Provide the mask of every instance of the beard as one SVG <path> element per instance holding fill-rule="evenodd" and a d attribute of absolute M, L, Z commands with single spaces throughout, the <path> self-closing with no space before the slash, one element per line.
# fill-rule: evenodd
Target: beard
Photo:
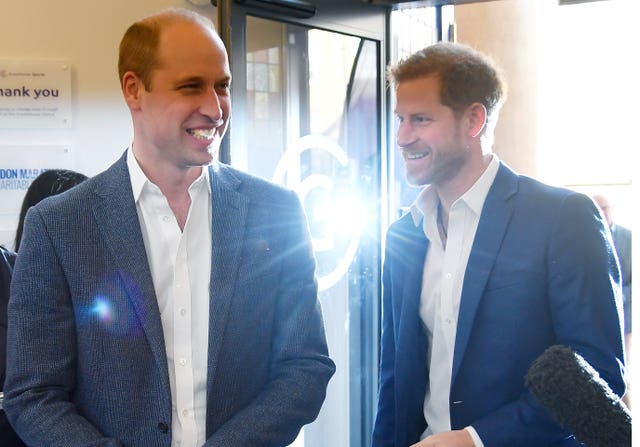
<path fill-rule="evenodd" d="M 442 184 L 454 179 L 467 163 L 471 152 L 465 147 L 458 144 L 453 144 L 444 150 L 433 151 L 433 147 L 428 157 L 428 165 L 423 167 L 418 166 L 414 169 L 410 169 L 410 165 L 405 159 L 406 174 L 407 182 L 413 186 L 422 186 L 430 184 Z"/>

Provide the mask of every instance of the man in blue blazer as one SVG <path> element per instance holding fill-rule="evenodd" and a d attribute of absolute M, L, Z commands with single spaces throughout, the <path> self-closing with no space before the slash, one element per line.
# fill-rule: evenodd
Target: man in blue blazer
<path fill-rule="evenodd" d="M 171 8 L 132 24 L 121 41 L 119 69 L 124 97 L 131 112 L 134 131 L 133 144 L 112 167 L 69 192 L 42 202 L 28 212 L 18 261 L 15 267 L 9 308 L 8 361 L 5 408 L 12 425 L 29 446 L 238 446 L 285 446 L 292 442 L 303 425 L 312 421 L 319 412 L 334 365 L 328 356 L 315 279 L 315 263 L 303 211 L 296 194 L 213 161 L 230 118 L 230 73 L 226 51 L 210 20 L 189 11 Z"/>
<path fill-rule="evenodd" d="M 611 232 L 614 248 L 618 257 L 619 266 L 622 279 L 623 301 L 623 322 L 625 337 L 625 352 L 628 365 L 632 362 L 631 356 L 632 329 L 632 230 L 617 224 L 614 220 L 613 216 L 614 207 L 610 200 L 605 196 L 601 194 L 597 194 L 592 197 L 596 203 L 600 208 Z M 623 397 L 624 402 L 631 408 L 630 383 L 630 374 L 626 375 L 627 392 Z"/>
<path fill-rule="evenodd" d="M 619 274 L 608 231 L 594 203 L 584 195 L 546 185 L 513 172 L 491 152 L 493 131 L 505 89 L 496 69 L 483 55 L 461 44 L 440 43 L 420 51 L 390 69 L 390 80 L 396 89 L 399 126 L 397 141 L 405 161 L 407 177 L 414 185 L 426 185 L 409 213 L 390 227 L 387 237 L 383 282 L 383 318 L 378 411 L 373 436 L 373 447 L 462 447 L 466 446 L 507 447 L 578 446 L 572 435 L 557 424 L 523 384 L 529 366 L 549 345 L 568 345 L 590 362 L 618 395 L 624 394 L 624 359 L 620 318 L 621 292 Z"/>

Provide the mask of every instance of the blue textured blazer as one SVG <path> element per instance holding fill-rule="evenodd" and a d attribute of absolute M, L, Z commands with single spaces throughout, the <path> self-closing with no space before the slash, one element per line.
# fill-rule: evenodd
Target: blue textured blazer
<path fill-rule="evenodd" d="M 473 425 L 486 447 L 515 447 L 576 446 L 575 439 L 553 422 L 550 416 L 524 386 L 524 377 L 531 363 L 548 347 L 555 344 L 567 345 L 583 355 L 620 396 L 624 391 L 622 332 L 620 322 L 621 300 L 620 278 L 609 234 L 596 206 L 586 196 L 546 185 L 515 173 L 502 163 L 483 208 L 464 278 L 454 352 L 450 398 L 451 429 Z M 421 227 L 416 227 L 409 214 L 390 226 L 387 237 L 383 282 L 383 319 L 379 399 L 372 446 L 377 447 L 406 447 L 417 441 L 427 426 L 422 413 L 428 377 L 427 342 L 419 315 L 422 274 L 428 243 Z"/>
<path fill-rule="evenodd" d="M 109 169 L 68 192 L 43 201 L 28 212 L 20 255 L 14 272 L 9 309 L 8 354 L 5 409 L 13 426 L 30 446 L 171 446 L 171 393 L 161 320 L 130 184 L 125 155 Z M 315 420 L 325 396 L 326 386 L 336 367 L 328 356 L 315 279 L 315 263 L 303 209 L 294 193 L 221 164 L 209 168 L 213 203 L 213 228 L 208 357 L 207 409 L 206 420 L 207 446 L 285 446 L 294 439 L 302 425 Z"/>

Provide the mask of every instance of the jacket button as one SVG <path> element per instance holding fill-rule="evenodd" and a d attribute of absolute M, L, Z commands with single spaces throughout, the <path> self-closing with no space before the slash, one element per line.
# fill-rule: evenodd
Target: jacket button
<path fill-rule="evenodd" d="M 160 422 L 159 424 L 158 422 L 158 430 L 162 433 L 166 433 L 170 430 L 169 429 L 168 425 L 164 422 Z"/>

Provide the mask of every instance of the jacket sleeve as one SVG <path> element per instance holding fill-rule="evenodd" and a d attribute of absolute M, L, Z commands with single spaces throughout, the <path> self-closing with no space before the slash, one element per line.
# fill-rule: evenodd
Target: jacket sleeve
<path fill-rule="evenodd" d="M 118 441 L 106 438 L 86 419 L 79 414 L 71 399 L 75 384 L 76 351 L 75 318 L 68 284 L 43 220 L 37 207 L 30 209 L 26 218 L 23 237 L 13 276 L 8 314 L 7 375 L 5 387 L 5 411 L 12 425 L 20 436 L 29 446 L 121 446 Z"/>
<path fill-rule="evenodd" d="M 278 209 L 273 213 L 274 222 L 263 222 L 278 228 L 278 233 L 284 235 L 284 249 L 273 255 L 280 255 L 281 274 L 278 278 L 275 295 L 275 308 L 270 342 L 268 376 L 262 389 L 251 401 L 213 432 L 204 445 L 213 447 L 274 446 L 288 445 L 294 441 L 302 426 L 313 421 L 317 416 L 324 401 L 328 382 L 336 368 L 328 354 L 315 274 L 315 261 L 306 220 L 301 204 L 293 192 L 288 192 L 285 206 L 269 205 Z M 258 291 L 249 290 L 244 292 L 251 294 Z M 247 284 L 248 290 L 256 284 Z"/>
<path fill-rule="evenodd" d="M 383 270 L 383 298 L 381 351 L 380 358 L 378 404 L 372 439 L 372 447 L 394 447 L 396 421 L 394 387 L 395 344 L 393 307 L 392 303 L 389 266 L 389 258 L 385 256 L 385 262 Z"/>
<path fill-rule="evenodd" d="M 599 373 L 617 395 L 622 396 L 625 388 L 623 376 L 624 369 L 621 321 L 621 296 L 620 276 L 610 236 L 595 205 L 586 196 L 579 194 L 569 194 L 565 199 L 555 220 L 555 225 L 550 229 L 546 262 L 547 294 L 556 343 L 567 346 L 583 356 Z M 569 433 L 556 424 L 530 391 L 526 390 L 519 399 L 472 423 L 486 446 L 526 446 L 549 445 L 569 437 Z"/>

